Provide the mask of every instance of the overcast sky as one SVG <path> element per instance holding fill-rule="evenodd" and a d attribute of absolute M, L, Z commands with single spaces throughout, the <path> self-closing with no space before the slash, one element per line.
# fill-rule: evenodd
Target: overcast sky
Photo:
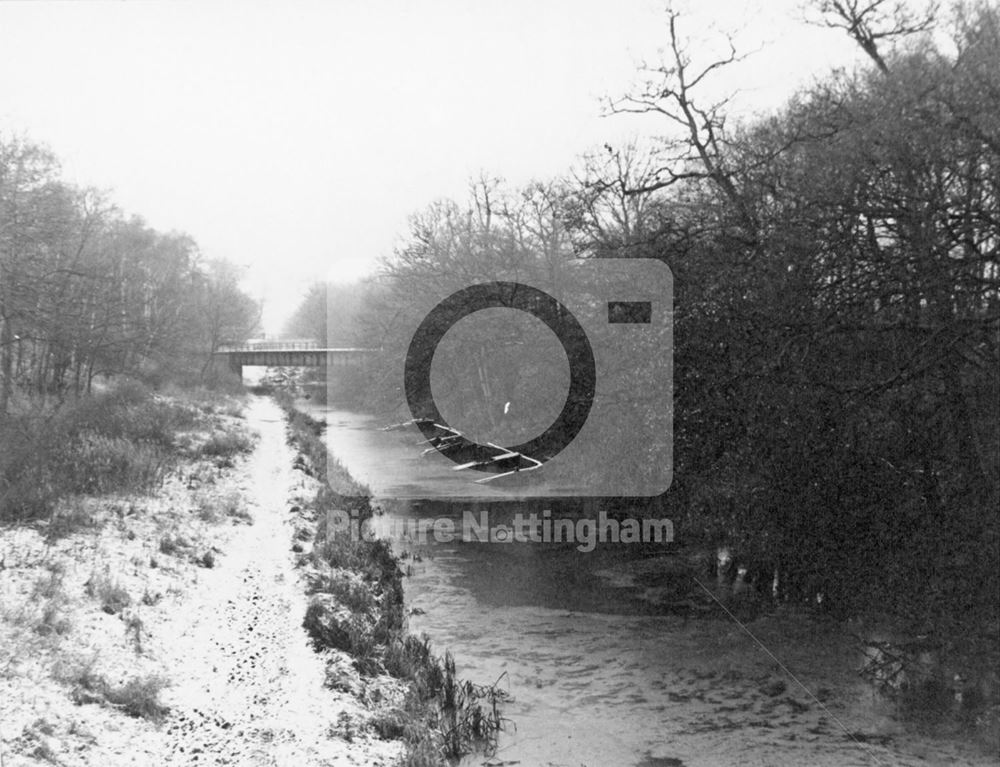
<path fill-rule="evenodd" d="M 645 0 L 419 0 L 384 2 L 342 1 L 317 3 L 106 2 L 0 3 L 0 133 L 20 132 L 49 146 L 62 161 L 68 179 L 109 190 L 117 204 L 159 229 L 188 232 L 207 258 L 225 258 L 247 266 L 247 287 L 266 300 L 265 324 L 276 331 L 311 279 L 348 279 L 367 273 L 405 232 L 407 216 L 440 197 L 463 197 L 470 178 L 484 171 L 516 184 L 565 173 L 588 148 L 663 132 L 658 120 L 602 117 L 601 97 L 626 92 L 641 59 L 654 62 L 665 39 L 664 4 Z M 799 0 L 712 0 L 709 11 L 684 16 L 685 33 L 704 41 L 718 40 L 718 31 L 738 30 L 742 49 L 761 51 L 726 74 L 719 89 L 741 89 L 738 107 L 745 112 L 773 108 L 797 87 L 834 66 L 855 66 L 857 53 L 843 34 L 802 24 Z"/>

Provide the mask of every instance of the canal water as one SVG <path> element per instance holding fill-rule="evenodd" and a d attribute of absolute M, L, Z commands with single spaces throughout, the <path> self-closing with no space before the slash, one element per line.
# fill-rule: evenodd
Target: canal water
<path fill-rule="evenodd" d="M 409 570 L 405 586 L 411 632 L 428 634 L 437 652 L 452 650 L 461 676 L 481 684 L 497 683 L 512 696 L 504 711 L 511 721 L 494 756 L 467 756 L 462 765 L 695 767 L 721 765 L 893 765 L 996 764 L 995 760 L 959 736 L 903 723 L 856 673 L 861 660 L 854 642 L 843 626 L 803 609 L 747 610 L 731 586 L 714 583 L 704 569 L 705 552 L 686 550 L 681 529 L 674 544 L 599 543 L 589 552 L 580 543 L 463 541 L 462 524 L 469 519 L 503 528 L 519 513 L 542 515 L 544 503 L 506 501 L 463 500 L 474 477 L 421 454 L 411 431 L 382 431 L 385 421 L 352 411 L 303 403 L 302 408 L 327 422 L 327 446 L 356 478 L 369 486 L 384 511 L 378 522 Z M 419 535 L 419 523 L 435 520 L 445 535 Z M 550 511 L 554 517 L 570 514 L 565 505 Z"/>

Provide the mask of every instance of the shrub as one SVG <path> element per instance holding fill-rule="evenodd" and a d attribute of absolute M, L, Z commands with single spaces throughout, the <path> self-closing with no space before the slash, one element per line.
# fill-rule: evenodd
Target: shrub
<path fill-rule="evenodd" d="M 370 615 L 374 612 L 377 605 L 377 599 L 370 584 L 365 582 L 362 578 L 347 571 L 338 569 L 320 575 L 312 580 L 309 587 L 311 593 L 324 593 L 332 596 L 354 614 Z"/>
<path fill-rule="evenodd" d="M 36 761 L 43 761 L 55 764 L 62 764 L 50 738 L 55 732 L 53 725 L 43 718 L 39 718 L 29 725 L 25 725 L 22 731 L 21 739 L 27 747 L 26 754 Z"/>
<path fill-rule="evenodd" d="M 426 733 L 422 736 L 407 742 L 407 749 L 400 767 L 447 767 L 448 763 L 441 754 L 441 748 L 433 733 Z"/>
<path fill-rule="evenodd" d="M 200 419 L 197 409 L 181 402 L 167 400 L 154 394 L 147 388 L 135 382 L 127 382 L 106 393 L 79 400 L 75 407 L 60 415 L 63 429 L 71 433 L 93 432 L 110 437 L 117 437 L 136 442 L 145 442 L 166 447 L 172 445 L 174 433 L 183 428 L 188 428 L 198 423 Z"/>
<path fill-rule="evenodd" d="M 66 600 L 62 598 L 51 598 L 43 607 L 41 618 L 35 627 L 35 631 L 42 636 L 46 636 L 54 634 L 61 636 L 71 631 L 71 624 L 65 613 Z"/>
<path fill-rule="evenodd" d="M 352 615 L 337 600 L 327 595 L 318 595 L 309 602 L 303 621 L 303 625 L 317 650 L 336 649 L 350 652 L 353 646 L 351 629 Z"/>
<path fill-rule="evenodd" d="M 242 402 L 230 399 L 224 404 L 216 408 L 215 412 L 234 418 L 244 418 L 244 406 Z"/>
<path fill-rule="evenodd" d="M 420 638 L 410 635 L 394 638 L 387 648 L 385 656 L 386 672 L 398 678 L 409 679 L 415 682 L 418 692 L 425 698 L 432 697 L 442 684 L 442 670 L 440 664 L 436 662 L 430 648 L 429 636 L 424 635 Z"/>
<path fill-rule="evenodd" d="M 137 612 L 132 612 L 127 617 L 123 616 L 125 624 L 125 630 L 127 637 L 132 641 L 136 654 L 143 654 L 143 635 L 145 631 L 145 625 L 140 616 Z M 148 590 L 144 595 L 142 603 L 147 604 L 146 599 L 148 596 Z"/>
<path fill-rule="evenodd" d="M 221 496 L 208 493 L 199 494 L 197 502 L 197 511 L 199 518 L 206 522 L 213 523 L 227 517 L 253 524 L 253 515 L 246 509 L 243 497 L 240 493 L 234 490 Z"/>
<path fill-rule="evenodd" d="M 223 514 L 220 508 L 221 503 L 219 498 L 206 495 L 198 497 L 197 502 L 196 514 L 201 520 L 207 523 L 216 523 L 222 518 Z"/>
<path fill-rule="evenodd" d="M 169 711 L 168 707 L 161 703 L 159 696 L 163 689 L 170 683 L 159 675 L 136 677 L 117 687 L 110 684 L 105 677 L 94 672 L 94 661 L 79 666 L 68 674 L 62 674 L 62 680 L 73 684 L 71 698 L 76 705 L 97 704 L 115 707 L 132 717 L 141 718 L 156 722 L 161 721 Z"/>
<path fill-rule="evenodd" d="M 188 384 L 182 386 L 175 382 L 166 384 L 161 390 L 166 397 L 175 400 L 183 400 L 199 413 L 206 415 L 215 414 L 224 414 L 238 417 L 242 416 L 244 388 L 236 387 L 229 393 L 199 385 Z"/>
<path fill-rule="evenodd" d="M 29 416 L 17 417 L 0 415 L 0 519 L 29 519 L 44 516 L 51 512 L 60 493 L 58 473 L 53 465 L 53 459 L 58 453 L 60 439 L 46 420 Z M 12 445 L 18 445 L 18 450 L 7 449 Z"/>
<path fill-rule="evenodd" d="M 134 443 L 123 437 L 111 437 L 93 433 L 86 433 L 79 436 L 63 457 L 63 476 L 68 479 L 68 491 L 83 493 L 104 493 L 121 490 L 137 492 L 158 485 L 163 479 L 166 469 L 166 459 L 163 450 L 152 444 Z"/>
<path fill-rule="evenodd" d="M 402 737 L 409 717 L 407 713 L 397 708 L 391 708 L 378 710 L 368 722 L 382 740 L 394 740 Z"/>
<path fill-rule="evenodd" d="M 330 736 L 338 736 L 348 743 L 353 742 L 355 730 L 353 720 L 350 714 L 346 711 L 341 711 L 338 715 L 336 723 L 330 726 Z"/>
<path fill-rule="evenodd" d="M 126 589 L 114 580 L 106 573 L 93 573 L 85 584 L 85 591 L 87 595 L 98 600 L 103 611 L 109 614 L 116 614 L 131 604 L 132 600 Z"/>
<path fill-rule="evenodd" d="M 50 563 L 47 575 L 43 576 L 36 581 L 32 590 L 32 603 L 42 602 L 41 614 L 33 629 L 42 636 L 67 634 L 72 626 L 65 613 L 68 602 L 68 598 L 63 588 L 64 568 L 60 563 Z"/>
<path fill-rule="evenodd" d="M 159 698 L 161 691 L 169 684 L 167 680 L 157 675 L 143 677 L 136 677 L 117 688 L 112 687 L 105 691 L 105 698 L 111 704 L 120 708 L 129 716 L 146 719 L 152 721 L 161 721 L 169 711 L 168 707 L 162 704 Z"/>
<path fill-rule="evenodd" d="M 345 655 L 341 653 L 332 653 L 327 655 L 324 684 L 327 688 L 359 697 L 364 687 L 359 672 L 348 661 Z"/>
<path fill-rule="evenodd" d="M 508 699 L 509 695 L 495 684 L 488 686 L 477 685 L 467 680 L 462 681 L 457 678 L 454 660 L 450 652 L 446 652 L 442 667 L 441 686 L 436 696 L 439 704 L 438 724 L 443 736 L 445 756 L 456 759 L 482 745 L 488 750 L 495 748 L 498 733 L 505 729 L 506 721 L 499 712 L 500 703 Z"/>
<path fill-rule="evenodd" d="M 228 458 L 238 454 L 250 452 L 254 448 L 255 440 L 247 432 L 240 430 L 232 430 L 223 432 L 214 432 L 211 436 L 199 449 L 199 454 L 206 457 L 221 458 Z"/>
<path fill-rule="evenodd" d="M 46 534 L 49 540 L 56 540 L 73 534 L 82 530 L 96 527 L 97 523 L 93 516 L 88 512 L 84 503 L 81 499 L 72 499 L 67 502 L 56 506 L 50 518 Z"/>
<path fill-rule="evenodd" d="M 175 433 L 198 422 L 201 416 L 195 408 L 154 395 L 139 383 L 127 382 L 107 393 L 80 399 L 54 413 L 0 416 L 0 446 L 17 445 L 17 450 L 0 449 L 0 519 L 31 519 L 50 514 L 59 498 L 78 493 L 102 493 L 119 490 L 143 491 L 158 484 L 165 472 Z"/>
<path fill-rule="evenodd" d="M 36 581 L 32 590 L 32 596 L 37 598 L 52 599 L 57 597 L 63 594 L 63 582 L 65 571 L 65 566 L 59 562 L 53 562 L 48 565 L 48 574 L 41 577 Z"/>
<path fill-rule="evenodd" d="M 190 548 L 191 544 L 186 538 L 179 534 L 168 533 L 162 537 L 159 542 L 159 551 L 164 554 L 171 555 L 178 553 L 185 549 Z"/>

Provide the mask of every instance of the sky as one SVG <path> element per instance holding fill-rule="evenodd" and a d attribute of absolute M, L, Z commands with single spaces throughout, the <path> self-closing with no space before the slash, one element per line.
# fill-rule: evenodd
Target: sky
<path fill-rule="evenodd" d="M 485 173 L 516 185 L 567 173 L 582 154 L 599 146 L 664 134 L 662 117 L 605 116 L 604 98 L 628 93 L 641 62 L 656 63 L 666 42 L 665 3 L 642 0 L 451 0 L 287 2 L 6 2 L 0 3 L 0 134 L 21 134 L 48 146 L 62 161 L 65 176 L 74 183 L 107 190 L 120 207 L 160 230 L 190 233 L 206 259 L 223 258 L 245 266 L 245 288 L 264 300 L 264 329 L 277 332 L 311 281 L 347 281 L 370 273 L 405 235 L 408 217 L 443 196 L 463 199 L 471 179 Z M 804 24 L 801 0 L 716 0 L 681 9 L 681 29 L 697 62 L 732 32 L 741 51 L 758 51 L 710 84 L 718 94 L 737 93 L 732 110 L 744 116 L 774 109 L 797 88 L 837 66 L 855 67 L 860 57 L 844 33 Z"/>

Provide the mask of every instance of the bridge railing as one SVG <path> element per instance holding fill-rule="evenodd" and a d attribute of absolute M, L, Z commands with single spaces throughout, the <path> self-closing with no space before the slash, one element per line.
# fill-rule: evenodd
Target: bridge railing
<path fill-rule="evenodd" d="M 220 354 L 282 352 L 315 352 L 342 355 L 367 355 L 381 352 L 379 348 L 351 347 L 330 348 L 315 346 L 291 347 L 264 347 L 249 345 L 240 345 L 238 346 L 221 346 L 215 353 Z"/>
<path fill-rule="evenodd" d="M 313 340 L 280 340 L 278 341 L 250 341 L 240 344 L 229 344 L 220 346 L 219 353 L 236 352 L 269 351 L 296 351 L 317 350 L 322 348 L 318 342 Z"/>

